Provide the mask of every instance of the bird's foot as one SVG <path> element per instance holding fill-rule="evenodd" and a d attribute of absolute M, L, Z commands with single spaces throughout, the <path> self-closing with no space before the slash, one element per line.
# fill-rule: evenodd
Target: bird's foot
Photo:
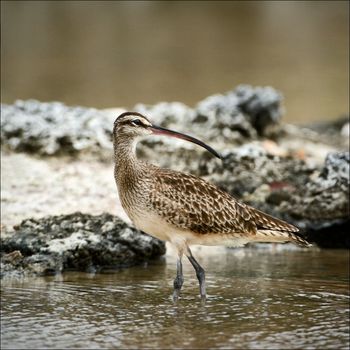
<path fill-rule="evenodd" d="M 177 303 L 176 302 L 178 301 L 180 294 L 180 290 L 174 290 L 173 293 L 173 302 Z"/>
<path fill-rule="evenodd" d="M 174 280 L 174 285 L 173 300 L 176 301 L 177 301 L 180 295 L 180 292 L 184 281 L 183 276 L 182 274 L 178 274 Z"/>

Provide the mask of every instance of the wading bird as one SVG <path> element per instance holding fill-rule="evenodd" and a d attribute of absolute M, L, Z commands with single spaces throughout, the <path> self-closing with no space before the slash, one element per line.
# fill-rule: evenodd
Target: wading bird
<path fill-rule="evenodd" d="M 113 130 L 113 137 L 115 160 L 115 167 L 114 174 L 122 206 L 133 223 L 135 227 L 161 240 L 168 241 L 176 248 L 178 254 L 177 267 L 177 273 L 174 283 L 173 299 L 177 299 L 183 284 L 182 259 L 184 253 L 194 267 L 199 282 L 201 299 L 206 298 L 205 271 L 193 256 L 189 247 L 191 245 L 216 245 L 241 246 L 249 242 L 293 242 L 300 245 L 309 245 L 306 241 L 297 235 L 298 228 L 281 220 L 264 213 L 239 201 L 224 191 L 198 177 L 188 174 L 158 167 L 138 159 L 135 153 L 136 145 L 140 137 L 154 134 L 174 137 L 192 142 L 203 147 L 217 157 L 222 158 L 215 150 L 201 141 L 190 136 L 154 125 L 144 116 L 135 112 L 125 112 L 116 119 Z"/>

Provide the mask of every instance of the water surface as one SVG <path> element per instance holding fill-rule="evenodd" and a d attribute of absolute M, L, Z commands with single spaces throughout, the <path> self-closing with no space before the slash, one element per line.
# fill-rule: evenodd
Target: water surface
<path fill-rule="evenodd" d="M 175 257 L 170 251 L 165 259 L 143 266 L 100 274 L 69 272 L 60 276 L 2 281 L 1 347 L 5 349 L 14 348 L 146 348 L 270 348 L 347 348 L 349 344 L 349 279 L 348 272 L 349 253 L 341 250 L 287 249 L 277 245 L 275 249 L 226 249 L 197 251 L 197 256 L 207 271 L 208 299 L 205 304 L 201 303 L 198 293 L 197 281 L 190 265 L 185 263 L 185 281 L 182 297 L 176 305 L 170 298 L 175 269 Z"/>

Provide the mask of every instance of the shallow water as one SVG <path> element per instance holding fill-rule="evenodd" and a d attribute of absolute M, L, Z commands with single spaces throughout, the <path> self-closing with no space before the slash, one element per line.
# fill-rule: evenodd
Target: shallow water
<path fill-rule="evenodd" d="M 349 252 L 341 250 L 295 249 L 285 246 L 270 248 L 220 249 L 198 249 L 196 255 L 207 272 L 208 299 L 204 305 L 200 300 L 196 278 L 187 260 L 184 265 L 185 282 L 181 299 L 175 305 L 171 299 L 172 280 L 175 273 L 175 257 L 170 251 L 165 258 L 147 265 L 101 274 L 69 272 L 59 276 L 18 280 L 2 280 L 1 348 L 5 349 L 12 348 L 172 348 L 209 348 L 349 348 L 349 342 Z"/>

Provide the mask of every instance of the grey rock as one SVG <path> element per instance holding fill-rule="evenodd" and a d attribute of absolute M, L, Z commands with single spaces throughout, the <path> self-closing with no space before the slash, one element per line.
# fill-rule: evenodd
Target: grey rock
<path fill-rule="evenodd" d="M 217 95 L 211 96 L 200 102 L 196 108 L 197 118 L 194 120 L 201 121 L 208 130 L 214 129 L 223 130 L 223 136 L 229 140 L 234 137 L 233 131 L 237 131 L 244 137 L 251 138 L 255 138 L 256 134 L 265 135 L 269 126 L 278 124 L 282 116 L 283 112 L 281 105 L 282 95 L 271 87 L 252 87 L 248 85 L 240 85 L 234 90 L 222 95 Z"/>
<path fill-rule="evenodd" d="M 350 234 L 349 236 L 350 228 L 350 219 L 348 219 L 329 221 L 331 222 L 324 222 L 318 225 L 309 225 L 307 232 L 308 240 L 316 243 L 319 247 L 326 248 L 350 249 Z"/>
<path fill-rule="evenodd" d="M 49 216 L 39 220 L 29 219 L 25 220 L 11 232 L 6 232 L 1 239 L 1 276 L 42 275 L 55 274 L 70 268 L 83 271 L 98 271 L 109 268 L 124 267 L 135 265 L 163 255 L 165 251 L 165 244 L 154 238 L 129 226 L 118 218 L 108 214 L 95 216 L 79 213 L 69 215 L 55 216 Z"/>
<path fill-rule="evenodd" d="M 241 110 L 247 115 L 251 124 L 257 131 L 259 135 L 264 135 L 269 126 L 277 124 L 281 119 L 284 112 L 281 103 L 283 99 L 282 94 L 271 87 L 257 87 L 253 88 L 248 85 L 239 85 L 235 91 L 236 94 L 239 100 L 238 105 Z"/>
<path fill-rule="evenodd" d="M 203 134 L 204 130 L 206 131 L 206 137 L 211 140 L 219 138 L 226 142 L 237 143 L 242 143 L 243 140 L 257 137 L 256 131 L 249 122 L 248 118 L 244 115 L 238 107 L 238 100 L 235 94 L 232 93 L 227 95 L 217 95 L 211 96 L 198 104 L 196 110 L 197 114 L 194 122 L 198 123 L 198 133 Z"/>
<path fill-rule="evenodd" d="M 350 216 L 349 199 L 350 173 L 350 159 L 349 152 L 340 152 L 336 153 L 331 153 L 327 156 L 323 167 L 312 175 L 298 193 L 295 194 L 290 202 L 285 203 L 284 209 L 294 216 L 315 224 L 332 220 L 346 219 Z"/>
<path fill-rule="evenodd" d="M 334 120 L 315 122 L 304 125 L 301 129 L 307 129 L 315 132 L 315 135 L 318 140 L 322 140 L 322 142 L 329 144 L 341 149 L 349 150 L 349 115 L 344 115 Z"/>
<path fill-rule="evenodd" d="M 2 250 L 1 255 L 0 264 L 1 270 L 0 277 L 3 278 L 3 277 L 18 278 L 25 276 L 42 276 L 53 275 L 63 271 L 63 264 L 62 257 L 57 255 L 51 255 L 40 253 L 27 256 L 23 256 L 19 249 L 6 254 Z"/>
<path fill-rule="evenodd" d="M 199 162 L 198 170 L 197 174 L 205 177 L 210 181 L 215 183 L 233 195 L 240 197 L 245 197 L 251 194 L 262 186 L 267 185 L 272 189 L 290 188 L 296 186 L 302 186 L 307 180 L 310 174 L 315 170 L 314 166 L 310 165 L 299 159 L 292 157 L 281 157 L 268 154 L 266 150 L 259 144 L 253 142 L 226 152 L 222 161 L 214 159 L 209 159 L 208 155 L 203 155 Z"/>
<path fill-rule="evenodd" d="M 106 149 L 110 151 L 112 149 L 111 138 L 111 131 L 116 114 L 100 111 L 92 108 L 74 107 L 69 107 L 59 102 L 44 103 L 34 100 L 23 101 L 19 100 L 12 105 L 1 104 L 1 142 L 12 150 L 36 153 L 41 155 L 72 154 L 83 151 L 88 151 L 92 152 Z"/>
<path fill-rule="evenodd" d="M 1 143 L 12 150 L 28 152 L 43 155 L 76 154 L 80 152 L 88 152 L 97 153 L 110 152 L 112 148 L 111 135 L 114 120 L 123 110 L 119 109 L 111 111 L 80 107 L 69 107 L 59 102 L 44 103 L 34 100 L 18 100 L 13 105 L 1 104 Z M 262 87 L 240 86 L 235 90 L 231 91 L 224 95 L 213 95 L 200 102 L 195 109 L 189 107 L 179 102 L 167 103 L 162 102 L 153 106 L 136 105 L 134 109 L 149 116 L 154 123 L 184 131 L 189 131 L 198 137 L 204 137 L 222 146 L 225 142 L 236 143 L 241 143 L 248 139 L 253 139 L 259 134 L 264 134 L 270 125 L 277 124 L 281 116 L 281 94 L 269 87 Z M 146 143 L 147 147 L 153 148 L 162 143 L 165 138 L 157 138 Z"/>
<path fill-rule="evenodd" d="M 328 134 L 334 136 L 339 136 L 339 133 L 341 133 L 342 128 L 348 124 L 349 124 L 349 115 L 344 115 L 334 120 L 320 121 L 313 122 L 304 125 L 302 126 L 310 129 L 313 130 L 319 134 L 323 134 L 324 135 Z"/>
<path fill-rule="evenodd" d="M 348 121 L 347 123 L 343 125 L 340 133 L 343 138 L 345 138 L 349 139 L 350 133 L 350 124 Z"/>

